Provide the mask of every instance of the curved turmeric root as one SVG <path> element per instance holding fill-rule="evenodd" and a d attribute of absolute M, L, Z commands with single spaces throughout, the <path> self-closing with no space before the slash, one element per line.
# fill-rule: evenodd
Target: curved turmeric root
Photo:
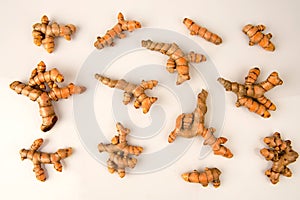
<path fill-rule="evenodd" d="M 192 20 L 188 18 L 184 18 L 183 22 L 188 29 L 190 30 L 190 34 L 193 35 L 197 35 L 210 42 L 215 43 L 213 44 L 218 45 L 222 43 L 222 41 L 221 37 L 216 34 L 211 32 L 204 27 L 201 26 L 197 24 Z"/>
<path fill-rule="evenodd" d="M 124 17 L 122 13 L 119 13 L 118 16 L 118 22 L 112 29 L 108 30 L 106 34 L 102 37 L 97 36 L 97 40 L 94 44 L 94 45 L 97 49 L 101 49 L 105 47 L 106 46 L 113 46 L 114 44 L 113 40 L 117 37 L 121 39 L 126 37 L 126 35 L 122 32 L 125 31 L 129 31 L 131 32 L 136 29 L 141 28 L 141 23 L 133 20 L 124 20 Z"/>
<path fill-rule="evenodd" d="M 221 175 L 221 171 L 219 169 L 215 168 L 205 168 L 205 170 L 201 172 L 199 172 L 196 170 L 195 170 L 192 172 L 185 173 L 181 175 L 184 180 L 188 182 L 197 183 L 203 184 L 202 185 L 203 187 L 207 187 L 208 185 L 208 183 L 212 182 L 214 187 L 216 188 L 220 186 L 220 181 L 219 176 Z"/>
<path fill-rule="evenodd" d="M 76 27 L 72 24 L 62 25 L 60 25 L 55 22 L 51 24 L 49 24 L 49 20 L 47 16 L 45 14 L 41 19 L 41 23 L 37 23 L 33 25 L 33 29 L 32 34 L 34 41 L 34 43 L 39 47 L 42 43 L 43 44 L 48 53 L 52 53 L 54 50 L 55 45 L 54 41 L 55 37 L 63 37 L 67 40 L 71 40 L 71 35 L 76 31 Z"/>
<path fill-rule="evenodd" d="M 54 153 L 47 153 L 38 151 L 38 150 L 41 146 L 43 144 L 43 140 L 44 139 L 40 138 L 34 141 L 29 150 L 25 149 L 21 149 L 20 151 L 20 155 L 22 160 L 27 159 L 31 160 L 33 162 L 34 166 L 33 172 L 34 170 L 36 177 L 37 180 L 45 182 L 46 178 L 45 171 L 42 167 L 42 164 L 53 164 L 55 169 L 59 172 L 63 171 L 62 170 L 62 164 L 59 162 L 63 159 L 69 157 L 72 153 L 72 149 L 71 147 L 63 149 L 60 149 Z"/>
<path fill-rule="evenodd" d="M 266 92 L 278 85 L 282 85 L 283 81 L 279 77 L 277 72 L 272 72 L 266 80 L 260 83 L 255 83 L 260 73 L 260 68 L 254 68 L 250 69 L 248 74 L 245 78 L 245 84 L 240 84 L 235 82 L 231 82 L 222 78 L 218 78 L 218 81 L 225 87 L 226 91 L 230 91 L 234 92 L 237 96 L 237 100 L 236 105 L 237 107 L 244 106 L 249 109 L 249 111 L 256 113 L 265 118 L 269 118 L 271 116 L 268 110 L 276 111 L 276 107 L 271 101 L 264 96 L 265 92 Z"/>
<path fill-rule="evenodd" d="M 228 140 L 224 137 L 216 138 L 213 134 L 216 130 L 213 128 L 206 128 L 204 124 L 206 111 L 207 113 L 206 99 L 208 95 L 208 91 L 202 90 L 198 95 L 198 101 L 197 106 L 193 113 L 184 113 L 178 116 L 176 120 L 176 127 L 171 133 L 168 138 L 168 142 L 170 143 L 174 142 L 177 136 L 185 137 L 186 138 L 190 138 L 198 136 L 202 136 L 204 139 L 204 145 L 210 145 L 215 155 L 220 155 L 230 159 L 233 155 L 229 149 L 223 145 Z"/>
<path fill-rule="evenodd" d="M 60 88 L 55 82 L 63 82 L 63 76 L 55 69 L 49 70 L 51 71 L 46 71 L 45 64 L 41 61 L 38 65 L 36 69 L 34 69 L 31 76 L 28 84 L 23 83 L 19 81 L 15 81 L 10 84 L 10 88 L 16 92 L 17 94 L 21 94 L 28 97 L 31 100 L 37 102 L 39 106 L 40 116 L 42 117 L 42 121 L 41 130 L 45 132 L 50 130 L 54 126 L 58 119 L 53 108 L 52 101 L 57 101 L 60 99 L 66 99 L 70 96 L 74 94 L 79 94 L 85 91 L 85 88 L 81 86 L 76 86 L 72 83 L 65 87 Z M 40 70 L 40 66 L 44 66 L 44 70 Z M 47 91 L 46 85 L 48 86 L 49 90 Z"/>
<path fill-rule="evenodd" d="M 272 136 L 264 138 L 264 142 L 269 146 L 269 149 L 265 148 L 261 149 L 260 152 L 265 158 L 268 161 L 272 161 L 273 163 L 272 168 L 265 171 L 265 175 L 269 177 L 271 182 L 275 184 L 279 182 L 279 178 L 281 174 L 287 177 L 291 177 L 292 176 L 292 172 L 291 171 L 287 166 L 291 163 L 295 162 L 299 155 L 297 152 L 292 149 L 291 142 L 290 140 L 285 140 L 287 141 L 282 140 L 280 134 L 277 132 L 272 135 Z"/>
<path fill-rule="evenodd" d="M 137 146 L 133 146 L 128 144 L 126 138 L 130 131 L 129 129 L 123 127 L 122 123 L 117 123 L 116 126 L 117 130 L 119 134 L 113 137 L 111 141 L 111 144 L 105 144 L 101 143 L 98 145 L 98 149 L 100 153 L 105 151 L 105 152 L 109 153 L 109 159 L 107 160 L 108 170 L 110 173 L 114 173 L 116 170 L 122 179 L 125 175 L 125 167 L 134 168 L 137 162 L 137 159 L 129 156 L 133 155 L 137 156 L 141 154 L 143 150 L 143 147 Z"/>
<path fill-rule="evenodd" d="M 245 26 L 244 25 L 243 31 L 249 38 L 249 45 L 252 46 L 256 44 L 260 45 L 263 48 L 268 51 L 273 51 L 275 50 L 275 46 L 274 45 L 270 40 L 272 38 L 272 34 L 271 33 L 265 34 L 261 32 L 264 31 L 266 27 L 264 25 L 260 25 L 254 26 L 250 24 L 249 24 Z"/>
<path fill-rule="evenodd" d="M 144 47 L 148 49 L 153 51 L 157 51 L 161 52 L 161 53 L 169 56 L 169 58 L 167 62 L 166 69 L 171 73 L 177 71 L 178 75 L 176 84 L 178 85 L 184 82 L 185 81 L 190 79 L 189 70 L 189 62 L 193 63 L 197 63 L 206 61 L 206 57 L 202 54 L 198 54 L 192 51 L 187 54 L 184 53 L 179 47 L 176 43 L 168 44 L 170 43 L 157 43 L 150 40 L 144 40 L 140 43 L 142 43 L 142 47 Z"/>
<path fill-rule="evenodd" d="M 153 103 L 157 101 L 157 97 L 150 97 L 145 94 L 145 90 L 154 88 L 158 83 L 156 80 L 144 81 L 143 81 L 138 85 L 133 84 L 128 82 L 123 79 L 119 80 L 113 80 L 111 79 L 98 74 L 95 74 L 95 78 L 102 83 L 112 88 L 117 88 L 123 90 L 124 90 L 124 97 L 123 102 L 126 106 L 132 99 L 133 96 L 135 99 L 134 103 L 134 107 L 137 109 L 141 107 L 143 111 L 145 115 L 149 110 Z"/>

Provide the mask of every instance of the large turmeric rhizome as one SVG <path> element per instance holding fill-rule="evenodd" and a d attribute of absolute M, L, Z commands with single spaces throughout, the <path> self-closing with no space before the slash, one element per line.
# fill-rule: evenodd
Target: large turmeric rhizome
<path fill-rule="evenodd" d="M 79 94 L 85 91 L 85 87 L 81 86 L 77 86 L 71 83 L 64 87 L 59 87 L 58 84 L 64 81 L 64 77 L 56 68 L 46 71 L 46 65 L 42 60 L 32 72 L 30 77 L 28 83 L 23 83 L 19 81 L 15 81 L 10 84 L 10 88 L 16 92 L 17 94 L 21 94 L 28 97 L 31 100 L 37 102 L 39 106 L 40 116 L 42 117 L 42 121 L 41 130 L 45 132 L 50 130 L 54 126 L 58 119 L 57 115 L 55 113 L 52 103 L 52 101 L 57 101 L 60 99 L 66 99 L 74 94 Z"/>

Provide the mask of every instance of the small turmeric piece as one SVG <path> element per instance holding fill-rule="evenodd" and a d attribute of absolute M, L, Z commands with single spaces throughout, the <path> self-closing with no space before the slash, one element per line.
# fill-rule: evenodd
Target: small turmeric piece
<path fill-rule="evenodd" d="M 268 51 L 273 51 L 275 50 L 275 46 L 274 45 L 270 40 L 272 38 L 272 34 L 271 33 L 265 34 L 261 32 L 264 31 L 266 27 L 263 25 L 258 25 L 256 26 L 249 24 L 245 26 L 244 27 L 242 31 L 249 37 L 249 45 L 252 46 L 256 44 L 260 45 L 263 48 Z"/>
<path fill-rule="evenodd" d="M 57 84 L 64 81 L 64 77 L 56 68 L 46 71 L 46 65 L 42 60 L 38 65 L 32 72 L 28 84 L 23 83 L 19 81 L 15 81 L 10 84 L 10 88 L 16 92 L 17 94 L 21 94 L 28 97 L 30 100 L 35 101 L 39 104 L 40 116 L 42 117 L 42 121 L 41 130 L 45 132 L 50 130 L 54 126 L 58 119 L 53 108 L 52 101 L 57 101 L 60 99 L 66 99 L 70 96 L 74 94 L 79 94 L 85 91 L 85 88 L 81 86 L 77 86 L 72 83 L 65 87 L 60 88 Z"/>
<path fill-rule="evenodd" d="M 218 78 L 218 81 L 225 87 L 226 91 L 230 91 L 234 92 L 237 96 L 236 107 L 244 106 L 249 109 L 249 111 L 256 113 L 265 118 L 269 118 L 271 116 L 268 110 L 276 111 L 276 107 L 269 99 L 264 96 L 265 93 L 273 88 L 278 85 L 282 85 L 283 81 L 279 77 L 277 72 L 272 72 L 266 80 L 260 83 L 255 83 L 257 79 L 260 74 L 260 70 L 261 69 L 257 68 L 250 69 L 248 74 L 245 78 L 245 84 L 240 84 L 236 82 L 231 82 L 222 78 Z"/>
<path fill-rule="evenodd" d="M 207 111 L 206 100 L 208 95 L 207 91 L 203 89 L 198 95 L 198 99 L 197 106 L 193 113 L 184 113 L 178 116 L 176 120 L 176 127 L 171 133 L 168 138 L 168 142 L 170 143 L 174 142 L 177 136 L 185 137 L 186 138 L 190 138 L 198 136 L 202 136 L 204 139 L 204 145 L 210 145 L 215 155 L 220 155 L 230 159 L 233 155 L 229 149 L 222 145 L 227 142 L 227 139 L 223 137 L 217 138 L 213 135 L 216 129 L 212 128 L 206 128 L 204 124 L 205 119 L 205 115 Z"/>
<path fill-rule="evenodd" d="M 121 123 L 117 123 L 116 126 L 118 133 L 118 135 L 114 136 L 111 141 L 111 144 L 105 144 L 101 143 L 98 145 L 98 149 L 100 153 L 105 151 L 105 152 L 109 153 L 109 158 L 107 161 L 108 172 L 113 173 L 117 170 L 117 172 L 122 179 L 125 175 L 125 167 L 134 168 L 137 162 L 137 159 L 129 156 L 133 155 L 137 156 L 141 154 L 143 150 L 143 147 L 129 145 L 126 138 L 130 131 L 128 128 L 124 128 L 124 127 Z"/>
<path fill-rule="evenodd" d="M 285 140 L 285 141 L 281 139 L 280 133 L 276 132 L 272 135 L 272 136 L 264 138 L 264 143 L 267 144 L 269 148 L 264 148 L 260 150 L 261 155 L 263 155 L 267 161 L 272 161 L 273 163 L 272 167 L 269 169 L 265 171 L 265 175 L 269 177 L 271 182 L 276 185 L 279 182 L 279 178 L 281 174 L 287 177 L 291 177 L 292 175 L 292 171 L 286 166 L 291 163 L 295 162 L 298 157 L 299 156 L 297 152 L 292 149 L 291 142 L 290 140 Z"/>
<path fill-rule="evenodd" d="M 141 107 L 145 115 L 149 110 L 153 103 L 157 101 L 157 97 L 150 97 L 145 94 L 145 90 L 154 88 L 158 83 L 158 81 L 154 80 L 147 81 L 143 81 L 138 85 L 131 83 L 128 82 L 123 79 L 119 80 L 113 80 L 107 77 L 103 76 L 99 74 L 95 74 L 95 78 L 100 82 L 112 88 L 117 88 L 121 90 L 124 90 L 124 96 L 123 101 L 124 105 L 127 105 L 132 99 L 133 96 L 135 99 L 134 103 L 134 107 L 137 109 Z"/>
<path fill-rule="evenodd" d="M 47 52 L 51 54 L 54 50 L 55 45 L 54 41 L 55 37 L 64 37 L 67 41 L 71 40 L 71 35 L 76 32 L 76 28 L 73 24 L 61 25 L 60 25 L 55 22 L 49 24 L 49 20 L 47 16 L 45 14 L 41 19 L 41 23 L 37 23 L 33 25 L 33 29 L 32 34 L 34 42 L 39 47 L 42 43 Z"/>
<path fill-rule="evenodd" d="M 185 173 L 181 175 L 184 180 L 188 182 L 194 183 L 198 183 L 202 184 L 203 187 L 207 187 L 208 185 L 208 183 L 212 182 L 214 187 L 216 188 L 220 186 L 220 181 L 219 176 L 221 175 L 221 171 L 219 169 L 215 168 L 205 168 L 205 170 L 201 172 L 199 172 L 196 170 L 195 170 L 192 172 Z"/>
<path fill-rule="evenodd" d="M 208 41 L 216 45 L 218 45 L 222 43 L 222 41 L 221 37 L 216 34 L 212 32 L 211 32 L 204 27 L 201 26 L 197 24 L 192 20 L 188 18 L 184 18 L 183 22 L 188 29 L 190 30 L 190 34 L 193 35 L 197 35 L 201 37 L 207 41 Z"/>
<path fill-rule="evenodd" d="M 123 32 L 123 31 L 127 31 L 131 32 L 136 29 L 141 28 L 141 23 L 137 21 L 131 20 L 125 20 L 123 14 L 120 12 L 118 15 L 118 22 L 112 29 L 108 30 L 104 36 L 102 37 L 97 36 L 97 40 L 94 44 L 94 45 L 97 49 L 101 49 L 105 47 L 106 46 L 113 46 L 114 44 L 113 40 L 117 37 L 121 39 L 125 38 L 126 36 Z"/>
<path fill-rule="evenodd" d="M 167 62 L 166 68 L 168 72 L 173 73 L 177 70 L 178 75 L 176 84 L 178 85 L 182 83 L 187 80 L 190 80 L 189 69 L 189 62 L 193 63 L 197 63 L 206 61 L 206 57 L 202 54 L 198 54 L 192 51 L 187 54 L 184 53 L 176 43 L 168 44 L 170 43 L 160 43 L 154 42 L 150 40 L 144 40 L 140 43 L 142 43 L 142 47 L 144 47 L 148 49 L 153 51 L 157 51 L 161 52 L 161 53 L 169 56 L 169 58 Z"/>
<path fill-rule="evenodd" d="M 39 151 L 38 150 L 44 142 L 42 138 L 39 138 L 34 141 L 29 150 L 25 149 L 21 149 L 20 152 L 21 160 L 28 159 L 32 161 L 34 165 L 34 167 L 33 171 L 35 172 L 36 178 L 37 180 L 45 182 L 44 181 L 46 180 L 46 176 L 45 171 L 42 167 L 42 164 L 53 164 L 55 169 L 59 172 L 62 172 L 62 165 L 60 161 L 65 158 L 69 157 L 72 153 L 72 149 L 71 147 L 63 149 L 60 149 L 54 153 L 47 153 Z"/>

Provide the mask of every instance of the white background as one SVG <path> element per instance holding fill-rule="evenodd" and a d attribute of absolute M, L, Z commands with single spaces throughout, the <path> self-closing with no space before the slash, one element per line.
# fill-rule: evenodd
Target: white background
<path fill-rule="evenodd" d="M 240 1 L 231 0 L 221 1 L 217 0 L 203 1 L 198 0 L 170 1 L 155 0 L 147 1 L 121 0 L 107 1 L 59 1 L 55 0 L 47 1 L 5 1 L 1 0 L 1 24 L 0 41 L 1 69 L 0 89 L 1 131 L 0 148 L 1 152 L 0 179 L 0 199 L 7 199 L 126 199 L 230 199 L 234 198 L 245 199 L 299 199 L 300 171 L 300 160 L 289 166 L 293 172 L 293 178 L 281 177 L 278 185 L 272 185 L 263 172 L 271 165 L 259 153 L 259 149 L 264 147 L 262 138 L 276 131 L 281 132 L 283 139 L 290 139 L 295 150 L 300 152 L 299 103 L 300 98 L 299 65 L 300 3 L 296 0 L 284 1 L 264 0 Z M 227 145 L 235 155 L 231 160 L 210 154 L 205 160 L 199 160 L 197 145 L 200 141 L 195 142 L 182 158 L 171 166 L 155 173 L 138 175 L 128 175 L 122 180 L 116 174 L 110 175 L 104 167 L 92 158 L 83 147 L 77 133 L 72 110 L 72 99 L 60 101 L 54 105 L 59 121 L 51 131 L 43 134 L 39 129 L 41 121 L 36 104 L 10 90 L 8 85 L 15 80 L 26 81 L 31 71 L 40 60 L 44 60 L 48 67 L 57 67 L 66 77 L 65 83 L 75 80 L 77 73 L 85 60 L 94 49 L 93 44 L 97 35 L 103 34 L 116 23 L 116 16 L 121 10 L 126 18 L 140 21 L 144 27 L 163 28 L 176 31 L 189 37 L 200 45 L 210 57 L 221 75 L 229 80 L 242 82 L 250 67 L 257 66 L 262 68 L 260 80 L 264 80 L 274 69 L 279 73 L 285 84 L 270 91 L 267 95 L 278 106 L 270 119 L 264 119 L 241 108 L 235 108 L 235 95 L 226 92 L 226 117 L 222 136 L 229 138 Z M 18 151 L 22 148 L 29 148 L 33 140 L 41 136 L 47 141 L 43 147 L 45 151 L 55 151 L 59 148 L 70 146 L 74 148 L 74 154 L 63 162 L 63 173 L 57 173 L 52 166 L 46 166 L 49 178 L 44 183 L 37 181 L 32 170 L 32 163 L 28 160 L 21 162 Z M 49 18 L 63 24 L 72 23 L 78 27 L 78 31 L 72 36 L 73 40 L 69 42 L 62 39 L 56 39 L 56 48 L 53 54 L 48 54 L 44 49 L 33 44 L 31 33 L 33 24 L 39 21 L 43 14 L 47 14 Z M 180 173 L 202 168 L 215 166 L 222 170 L 220 187 L 216 189 L 209 185 L 206 189 L 198 184 L 190 184 L 181 180 Z M 240 31 L 246 23 L 263 24 L 267 26 L 265 33 L 271 32 L 273 36 L 272 41 L 276 46 L 276 51 L 272 53 L 265 51 L 258 46 L 249 47 L 247 37 Z M 182 23 L 183 17 L 189 17 L 217 33 L 224 39 L 220 46 L 216 46 L 197 37 L 188 36 L 188 32 Z M 115 134 L 115 127 L 111 127 L 111 132 Z"/>

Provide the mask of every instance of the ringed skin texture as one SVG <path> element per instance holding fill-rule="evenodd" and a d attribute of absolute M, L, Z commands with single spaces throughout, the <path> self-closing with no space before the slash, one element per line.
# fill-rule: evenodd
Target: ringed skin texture
<path fill-rule="evenodd" d="M 40 148 L 44 141 L 42 138 L 39 138 L 34 141 L 29 150 L 27 149 L 21 149 L 20 152 L 21 160 L 28 159 L 32 161 L 34 166 L 33 172 L 35 172 L 36 178 L 38 180 L 43 182 L 46 181 L 46 176 L 45 171 L 42 167 L 42 165 L 47 164 L 53 164 L 55 170 L 59 172 L 62 172 L 62 167 L 63 167 L 60 161 L 68 157 L 72 154 L 72 149 L 71 147 L 57 150 L 55 153 L 49 153 L 38 151 L 39 147 Z"/>
<path fill-rule="evenodd" d="M 109 154 L 109 158 L 107 161 L 108 172 L 112 173 L 117 172 L 120 178 L 122 178 L 126 175 L 125 169 L 126 167 L 133 168 L 134 168 L 137 162 L 136 158 L 130 157 L 133 155 L 137 156 L 141 154 L 143 150 L 143 147 L 137 146 L 129 145 L 126 138 L 130 131 L 129 129 L 124 127 L 121 123 L 117 122 L 116 126 L 118 133 L 118 135 L 114 136 L 112 139 L 110 144 L 106 144 L 100 143 L 98 146 L 99 153 L 106 152 Z"/>

